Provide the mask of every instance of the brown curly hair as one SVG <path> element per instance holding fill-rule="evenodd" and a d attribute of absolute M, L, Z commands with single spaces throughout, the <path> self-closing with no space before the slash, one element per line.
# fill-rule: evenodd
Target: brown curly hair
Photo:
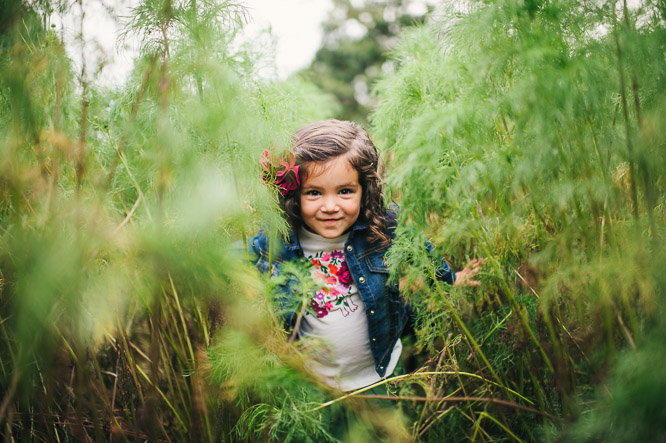
<path fill-rule="evenodd" d="M 389 243 L 390 238 L 387 232 L 387 219 L 383 193 L 382 175 L 384 168 L 376 148 L 363 128 L 356 123 L 336 120 L 325 120 L 306 125 L 298 129 L 292 137 L 292 150 L 300 167 L 299 176 L 302 183 L 313 168 L 339 156 L 346 155 L 351 166 L 357 170 L 362 191 L 360 219 L 368 224 L 369 232 L 367 240 L 371 242 Z M 296 192 L 281 200 L 281 206 L 292 229 L 296 232 L 303 224 L 300 205 L 300 187 Z"/>

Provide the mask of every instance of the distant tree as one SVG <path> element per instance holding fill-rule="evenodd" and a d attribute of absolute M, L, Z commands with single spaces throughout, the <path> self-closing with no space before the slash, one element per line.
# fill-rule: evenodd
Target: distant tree
<path fill-rule="evenodd" d="M 383 71 L 390 71 L 394 69 L 393 61 L 387 61 L 387 53 L 397 44 L 397 35 L 406 27 L 423 23 L 427 14 L 432 8 L 426 1 L 408 0 L 333 0 L 334 7 L 323 25 L 324 35 L 321 48 L 317 52 L 311 66 L 303 71 L 303 75 L 324 90 L 336 96 L 342 105 L 339 118 L 356 121 L 363 124 L 367 122 L 367 116 L 373 105 L 373 98 L 369 95 L 372 85 Z"/>

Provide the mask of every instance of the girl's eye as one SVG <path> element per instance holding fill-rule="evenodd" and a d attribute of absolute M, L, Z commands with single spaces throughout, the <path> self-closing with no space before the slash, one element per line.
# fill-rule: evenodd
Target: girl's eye
<path fill-rule="evenodd" d="M 311 190 L 306 192 L 306 195 L 312 196 L 316 196 L 320 195 L 319 191 L 313 190 Z"/>
<path fill-rule="evenodd" d="M 339 192 L 344 195 L 352 194 L 353 192 L 353 190 L 349 189 L 343 189 Z"/>

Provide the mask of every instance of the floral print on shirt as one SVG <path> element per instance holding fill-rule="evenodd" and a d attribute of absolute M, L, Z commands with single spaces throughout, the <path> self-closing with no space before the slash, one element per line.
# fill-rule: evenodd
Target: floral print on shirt
<path fill-rule="evenodd" d="M 313 266 L 311 272 L 314 279 L 324 284 L 311 300 L 311 306 L 315 314 L 320 318 L 327 316 L 331 311 L 340 310 L 345 318 L 359 307 L 349 298 L 353 281 L 342 250 L 334 250 L 329 252 L 319 251 L 312 255 L 307 256 Z"/>

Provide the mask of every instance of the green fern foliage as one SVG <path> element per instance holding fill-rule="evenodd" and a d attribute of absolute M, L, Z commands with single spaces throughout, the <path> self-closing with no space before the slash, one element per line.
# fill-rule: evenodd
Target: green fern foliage
<path fill-rule="evenodd" d="M 442 291 L 440 300 L 420 307 L 423 317 L 449 318 L 443 323 L 423 322 L 418 336 L 432 347 L 449 330 L 464 337 L 468 355 L 466 368 L 497 377 L 497 381 L 529 396 L 543 412 L 573 420 L 589 406 L 589 386 L 613 364 L 619 350 L 653 340 L 644 337 L 664 299 L 653 277 L 664 272 L 663 262 L 655 259 L 664 246 L 664 108 L 665 100 L 664 25 L 659 6 L 650 2 L 629 6 L 614 3 L 557 1 L 535 2 L 511 1 L 471 2 L 456 9 L 443 7 L 428 25 L 405 32 L 392 56 L 400 67 L 381 81 L 376 89 L 380 104 L 372 116 L 374 134 L 391 159 L 388 183 L 402 207 L 403 235 L 415 227 L 426 231 L 444 255 L 460 269 L 471 257 L 487 257 L 482 288 L 464 294 L 473 306 L 461 310 L 457 291 Z M 499 415 L 491 422 L 478 407 L 469 411 L 467 437 L 480 437 L 485 426 L 500 426 L 488 434 L 513 438 L 540 439 L 530 428 L 534 416 L 515 420 Z M 398 244 L 392 253 L 397 257 L 408 255 L 419 243 L 407 242 Z M 417 275 L 424 266 L 399 260 Z"/>

